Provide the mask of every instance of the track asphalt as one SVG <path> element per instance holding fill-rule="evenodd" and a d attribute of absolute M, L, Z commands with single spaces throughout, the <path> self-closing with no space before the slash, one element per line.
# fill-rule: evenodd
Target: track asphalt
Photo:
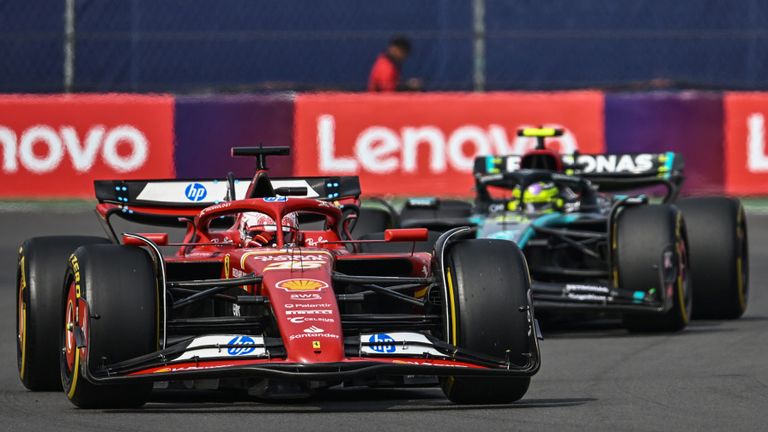
<path fill-rule="evenodd" d="M 0 212 L 0 317 L 0 431 L 225 431 L 344 431 L 348 430 L 385 431 L 493 431 L 498 430 L 589 431 L 761 431 L 768 430 L 768 294 L 765 286 L 768 279 L 768 214 L 752 214 L 748 217 L 751 261 L 750 305 L 747 314 L 738 321 L 696 321 L 684 332 L 672 335 L 632 336 L 608 319 L 581 323 L 577 327 L 546 332 L 542 347 L 543 365 L 525 398 L 515 404 L 491 407 L 459 406 L 449 403 L 438 389 L 332 389 L 313 399 L 289 403 L 269 403 L 225 397 L 215 394 L 157 392 L 152 401 L 140 410 L 85 411 L 74 408 L 61 393 L 32 393 L 23 388 L 17 375 L 15 337 L 15 269 L 18 245 L 29 236 L 56 234 L 101 234 L 94 214 L 76 209 L 52 213 L 20 209 Z"/>

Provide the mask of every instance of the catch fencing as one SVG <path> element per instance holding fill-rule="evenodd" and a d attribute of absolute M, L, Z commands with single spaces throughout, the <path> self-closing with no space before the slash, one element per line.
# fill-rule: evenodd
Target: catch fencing
<path fill-rule="evenodd" d="M 263 2 L 248 0 L 15 0 L 0 2 L 0 92 L 161 92 L 184 93 L 292 91 L 363 91 L 371 64 L 393 34 L 411 36 L 415 48 L 402 73 L 407 77 L 420 77 L 430 91 L 507 90 L 546 90 L 588 88 L 615 90 L 661 88 L 734 89 L 768 89 L 768 2 L 757 0 L 642 0 L 626 1 L 518 0 L 336 0 L 329 2 L 290 0 Z"/>

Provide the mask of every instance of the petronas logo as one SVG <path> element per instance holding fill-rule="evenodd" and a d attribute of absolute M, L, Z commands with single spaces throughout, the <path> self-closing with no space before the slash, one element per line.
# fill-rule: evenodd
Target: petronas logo
<path fill-rule="evenodd" d="M 323 289 L 328 287 L 328 284 L 322 281 L 314 279 L 289 279 L 287 280 L 283 280 L 277 283 L 275 287 L 289 291 L 319 291 Z"/>

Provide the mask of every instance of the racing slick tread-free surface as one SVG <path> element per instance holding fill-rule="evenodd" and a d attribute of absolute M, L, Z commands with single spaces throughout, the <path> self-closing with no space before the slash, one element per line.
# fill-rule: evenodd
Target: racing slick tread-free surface
<path fill-rule="evenodd" d="M 687 277 L 687 254 L 680 254 L 680 246 L 685 250 L 685 225 L 677 209 L 668 205 L 643 205 L 623 209 L 618 217 L 616 232 L 619 287 L 625 290 L 648 292 L 653 288 L 662 293 L 666 289 L 661 285 L 660 270 L 663 265 L 665 251 L 674 251 L 672 264 L 676 266 L 675 275 L 684 267 L 683 279 L 675 277 L 675 285 L 672 291 L 672 307 L 665 313 L 657 315 L 627 313 L 623 315 L 623 324 L 631 332 L 675 332 L 684 329 L 689 321 L 692 295 Z"/>
<path fill-rule="evenodd" d="M 737 199 L 722 197 L 699 197 L 680 200 L 674 204 L 682 211 L 687 227 L 692 286 L 694 290 L 693 307 L 693 318 L 716 319 L 733 319 L 741 317 L 746 310 L 748 299 L 748 249 L 746 221 L 742 205 Z"/>
<path fill-rule="evenodd" d="M 34 391 L 46 391 L 61 390 L 61 383 L 59 371 L 59 340 L 62 317 L 61 309 L 63 280 L 69 255 L 80 246 L 88 244 L 108 243 L 108 239 L 92 236 L 51 236 L 27 239 L 21 246 L 17 271 L 16 295 L 17 301 L 16 309 L 17 335 L 21 324 L 25 326 L 24 338 L 17 337 L 17 362 L 21 379 L 25 387 Z M 22 301 L 26 318 L 22 322 L 20 301 Z M 19 297 L 22 280 L 24 284 L 24 292 Z"/>
<path fill-rule="evenodd" d="M 525 365 L 530 350 L 528 313 L 530 281 L 524 256 L 515 243 L 502 240 L 480 239 L 460 240 L 450 246 L 445 277 L 449 279 L 450 307 L 452 324 L 449 339 L 455 346 L 501 359 L 508 357 L 511 362 L 518 365 Z M 447 398 L 456 403 L 507 403 L 521 399 L 529 387 L 531 377 L 498 378 L 449 377 L 442 380 L 442 388 Z"/>
<path fill-rule="evenodd" d="M 353 237 L 358 239 L 367 234 L 381 232 L 387 229 L 398 227 L 394 216 L 388 211 L 384 209 L 363 207 L 361 208 L 356 222 L 352 231 Z"/>
<path fill-rule="evenodd" d="M 92 372 L 101 362 L 114 363 L 147 354 L 158 349 L 158 327 L 157 290 L 153 263 L 147 251 L 137 247 L 114 245 L 93 245 L 78 248 L 73 255 L 79 266 L 81 299 L 87 301 L 90 316 L 87 326 L 87 344 L 89 352 L 89 360 L 98 364 L 80 363 L 81 367 L 88 367 Z M 70 373 L 67 367 L 65 356 L 61 349 L 61 378 L 64 389 L 73 404 L 82 408 L 125 408 L 141 406 L 147 401 L 152 388 L 152 383 L 116 385 L 95 385 L 85 380 L 76 362 L 75 370 Z M 66 290 L 74 279 L 76 271 L 70 259 L 67 275 Z M 59 334 L 65 335 L 63 324 Z M 60 347 L 64 346 L 63 338 Z"/>

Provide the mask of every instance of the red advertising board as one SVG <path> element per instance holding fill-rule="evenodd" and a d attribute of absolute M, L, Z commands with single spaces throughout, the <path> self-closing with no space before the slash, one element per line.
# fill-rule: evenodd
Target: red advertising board
<path fill-rule="evenodd" d="M 768 146 L 766 146 L 766 118 L 768 118 L 768 93 L 753 93 L 731 92 L 724 95 L 725 135 L 725 188 L 727 193 L 735 195 L 763 195 L 768 194 Z"/>
<path fill-rule="evenodd" d="M 466 196 L 471 194 L 473 158 L 478 155 L 521 153 L 535 144 L 531 138 L 518 138 L 515 131 L 522 126 L 558 126 L 566 129 L 566 135 L 551 143 L 553 147 L 563 151 L 600 152 L 604 150 L 603 95 L 599 92 L 519 93 L 456 93 L 374 95 L 370 94 L 314 94 L 297 96 L 294 129 L 294 170 L 297 175 L 360 175 L 364 195 L 443 195 Z"/>
<path fill-rule="evenodd" d="M 0 149 L 2 180 L 0 184 L 0 197 L 74 197 L 93 198 L 93 180 L 113 178 L 130 179 L 173 176 L 173 97 L 163 96 L 114 95 L 58 95 L 48 96 L 16 95 L 0 96 Z"/>

